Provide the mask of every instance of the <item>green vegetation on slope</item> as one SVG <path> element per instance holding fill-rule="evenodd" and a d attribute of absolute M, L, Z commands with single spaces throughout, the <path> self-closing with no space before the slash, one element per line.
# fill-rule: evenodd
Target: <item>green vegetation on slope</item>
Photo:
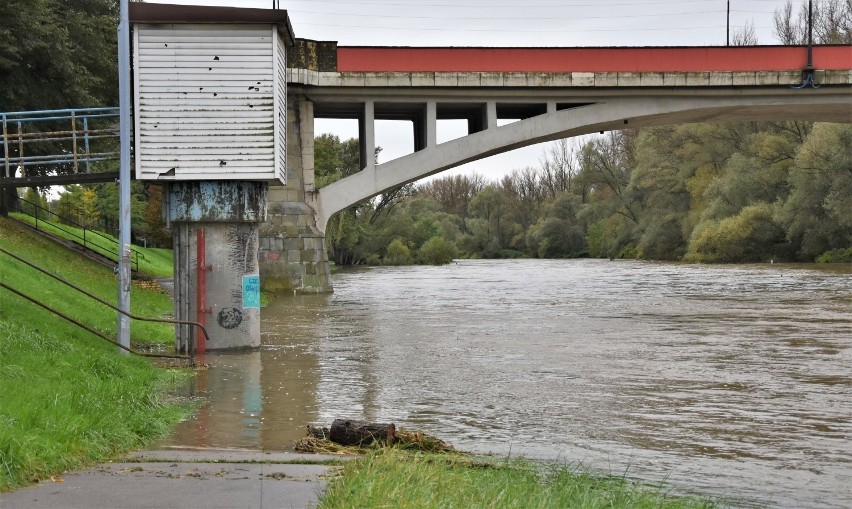
<path fill-rule="evenodd" d="M 601 476 L 561 467 L 548 468 L 531 462 L 475 458 L 461 455 L 443 455 L 404 451 L 389 448 L 372 452 L 364 458 L 347 463 L 341 477 L 332 482 L 319 505 L 320 509 L 339 509 L 355 507 L 390 507 L 451 509 L 456 508 L 598 508 L 686 508 L 715 507 L 714 503 L 705 499 L 671 496 L 664 487 L 636 483 L 622 477 Z"/>
<path fill-rule="evenodd" d="M 87 248 L 111 260 L 117 260 L 119 248 L 119 242 L 117 238 L 107 233 L 90 231 L 84 232 L 83 228 L 38 219 L 38 228 L 57 237 L 72 241 L 82 245 L 85 237 Z M 131 255 L 131 268 L 136 271 L 138 262 L 138 272 L 157 277 L 172 277 L 173 271 L 172 251 L 164 248 L 146 248 L 139 246 L 133 246 L 133 251 Z M 26 214 L 12 213 L 13 217 L 33 225 L 37 224 L 35 218 Z"/>
<path fill-rule="evenodd" d="M 0 454 L 0 490 L 7 490 L 101 460 L 138 447 L 168 432 L 171 425 L 185 417 L 191 409 L 188 405 L 167 401 L 166 393 L 191 375 L 186 371 L 156 369 L 147 359 L 117 354 L 117 348 L 0 287 Z M 23 229 L 8 219 L 0 218 L 0 246 L 73 282 L 109 301 L 116 301 L 116 280 L 111 270 L 71 253 L 52 242 Z M 115 338 L 115 312 L 0 253 L 0 281 L 38 298 Z M 164 315 L 171 307 L 168 297 L 162 293 L 133 287 L 131 302 L 135 312 L 146 315 Z M 156 324 L 132 324 L 133 343 L 154 340 L 161 343 L 172 341 L 171 326 Z"/>
<path fill-rule="evenodd" d="M 72 282 L 107 301 L 116 304 L 118 295 L 116 275 L 112 269 L 99 265 L 64 248 L 55 243 L 21 227 L 8 219 L 0 218 L 0 246 L 33 263 Z M 6 284 L 40 299 L 47 304 L 111 336 L 116 337 L 116 317 L 114 311 L 45 275 L 16 261 L 5 254 L 0 253 L 0 277 Z M 18 323 L 31 323 L 39 327 L 48 326 L 51 331 L 68 329 L 68 333 L 88 341 L 99 341 L 86 332 L 57 318 L 48 312 L 28 303 L 22 302 L 21 298 L 5 290 L 0 290 L 0 319 Z M 131 291 L 131 309 L 134 314 L 158 318 L 168 315 L 173 311 L 169 297 L 161 292 L 147 290 L 134 285 Z M 130 325 L 133 343 L 150 343 L 167 344 L 173 341 L 174 331 L 172 325 L 146 322 L 134 322 Z"/>

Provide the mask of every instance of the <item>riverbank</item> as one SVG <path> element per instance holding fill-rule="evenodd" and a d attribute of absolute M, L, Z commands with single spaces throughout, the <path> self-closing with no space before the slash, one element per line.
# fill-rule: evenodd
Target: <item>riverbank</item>
<path fill-rule="evenodd" d="M 624 477 L 606 476 L 564 466 L 552 466 L 518 459 L 472 456 L 460 454 L 437 454 L 406 451 L 395 448 L 385 448 L 370 453 L 364 457 L 346 464 L 339 477 L 331 482 L 319 505 L 319 509 L 345 509 L 353 507 L 379 507 L 461 509 L 473 507 L 543 509 L 559 507 L 584 508 L 709 508 L 722 506 L 711 499 L 674 495 L 664 484 L 656 485 L 636 482 Z"/>
<path fill-rule="evenodd" d="M 148 359 L 116 353 L 116 347 L 5 290 L 0 288 L 0 482 L 0 491 L 9 491 L 44 479 L 59 479 L 64 472 L 114 458 L 131 450 L 141 448 L 170 432 L 173 425 L 188 416 L 194 407 L 188 401 L 170 398 L 169 394 L 193 375 L 189 371 L 155 368 Z M 108 301 L 116 300 L 115 277 L 112 270 L 68 251 L 7 219 L 0 218 L 0 246 L 69 280 Z M 100 331 L 115 337 L 115 312 L 71 290 L 52 279 L 0 254 L 0 281 L 25 292 Z M 133 286 L 132 307 L 136 314 L 161 317 L 172 310 L 168 297 L 160 291 Z M 173 335 L 172 327 L 162 324 L 133 324 L 131 328 L 133 345 L 168 343 Z"/>

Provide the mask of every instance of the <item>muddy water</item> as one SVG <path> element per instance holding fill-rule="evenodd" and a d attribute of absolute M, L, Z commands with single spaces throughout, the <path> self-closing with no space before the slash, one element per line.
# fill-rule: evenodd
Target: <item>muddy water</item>
<path fill-rule="evenodd" d="M 340 416 L 386 421 L 431 432 L 464 449 L 577 463 L 599 470 L 655 481 L 665 478 L 680 491 L 727 497 L 739 504 L 790 507 L 852 507 L 852 269 L 770 265 L 718 267 L 631 262 L 525 261 L 463 261 L 444 267 L 376 268 L 336 275 L 334 295 L 283 298 L 263 310 L 264 345 L 259 352 L 209 356 L 214 366 L 196 380 L 194 390 L 209 401 L 196 418 L 182 425 L 168 444 L 288 450 L 309 423 L 327 423 Z"/>

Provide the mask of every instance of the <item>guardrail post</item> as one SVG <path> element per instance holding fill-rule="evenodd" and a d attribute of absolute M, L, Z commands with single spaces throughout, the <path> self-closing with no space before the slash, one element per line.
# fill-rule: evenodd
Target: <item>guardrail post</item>
<path fill-rule="evenodd" d="M 74 173 L 78 173 L 78 161 L 77 138 L 77 133 L 76 118 L 75 113 L 72 109 L 70 116 L 71 125 L 72 143 L 72 153 L 73 165 Z"/>
<path fill-rule="evenodd" d="M 84 142 L 85 157 L 86 169 L 86 173 L 91 173 L 90 162 L 90 150 L 88 120 L 88 116 L 83 116 Z"/>

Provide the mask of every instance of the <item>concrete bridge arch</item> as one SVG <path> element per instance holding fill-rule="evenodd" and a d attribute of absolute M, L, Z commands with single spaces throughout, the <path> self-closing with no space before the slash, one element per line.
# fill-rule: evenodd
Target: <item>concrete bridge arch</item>
<path fill-rule="evenodd" d="M 411 154 L 377 165 L 368 164 L 361 172 L 335 182 L 316 192 L 316 226 L 323 232 L 331 216 L 341 210 L 393 188 L 473 161 L 538 143 L 603 131 L 695 122 L 797 120 L 840 122 L 852 122 L 852 104 L 848 91 L 840 90 L 819 94 L 812 90 L 785 90 L 778 94 L 754 95 L 705 96 L 679 95 L 648 97 L 621 97 L 568 109 L 556 110 L 499 127 L 495 126 L 439 145 L 431 145 Z"/>

